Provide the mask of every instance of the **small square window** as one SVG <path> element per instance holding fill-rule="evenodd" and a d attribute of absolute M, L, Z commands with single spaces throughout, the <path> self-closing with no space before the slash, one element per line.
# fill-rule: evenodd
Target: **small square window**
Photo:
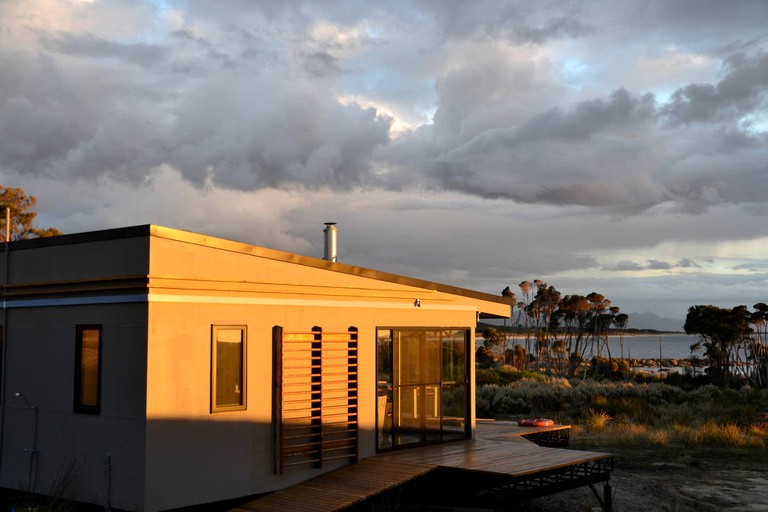
<path fill-rule="evenodd" d="M 247 330 L 245 326 L 212 326 L 212 358 L 211 381 L 211 412 L 216 412 L 246 409 L 246 387 L 245 370 Z"/>

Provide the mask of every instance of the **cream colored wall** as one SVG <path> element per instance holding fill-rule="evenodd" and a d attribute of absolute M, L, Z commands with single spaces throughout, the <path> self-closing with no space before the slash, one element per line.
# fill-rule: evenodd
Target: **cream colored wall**
<path fill-rule="evenodd" d="M 219 295 L 224 290 L 235 296 L 257 296 L 264 299 L 291 301 L 323 301 L 332 306 L 348 301 L 378 304 L 382 307 L 401 306 L 412 306 L 415 299 L 419 299 L 422 309 L 436 308 L 479 311 L 503 316 L 509 314 L 509 305 L 487 300 L 421 287 L 416 280 L 405 278 L 390 282 L 385 279 L 377 279 L 375 271 L 334 264 L 310 258 L 219 240 L 215 245 L 204 245 L 208 238 L 197 236 L 191 237 L 197 244 L 153 235 L 151 239 L 151 286 L 154 293 L 183 294 L 198 296 Z M 342 268 L 344 271 L 327 271 Z"/>
<path fill-rule="evenodd" d="M 361 458 L 375 454 L 376 328 L 386 326 L 459 327 L 475 331 L 476 311 L 461 298 L 404 286 L 210 248 L 153 238 L 150 272 L 152 287 L 149 315 L 149 352 L 148 361 L 146 510 L 156 510 L 264 492 L 297 483 L 320 473 L 314 468 L 287 468 L 282 477 L 274 474 L 275 447 L 272 423 L 273 364 L 272 327 L 280 325 L 288 332 L 306 332 L 319 325 L 326 332 L 340 332 L 353 325 L 359 329 L 359 417 Z M 210 413 L 211 325 L 247 325 L 247 410 L 218 413 Z M 415 297 L 421 298 L 421 308 L 412 304 Z"/>
<path fill-rule="evenodd" d="M 146 510 L 155 510 L 265 492 L 299 482 L 318 474 L 319 470 L 288 468 L 281 477 L 274 474 L 275 443 L 272 429 L 273 385 L 272 362 L 272 327 L 279 324 L 287 331 L 308 331 L 317 324 L 325 331 L 345 331 L 350 325 L 359 328 L 359 410 L 361 458 L 375 454 L 376 326 L 429 326 L 474 327 L 474 314 L 409 310 L 395 310 L 238 305 L 187 304 L 152 303 L 150 307 L 150 324 L 148 369 Z M 210 414 L 211 330 L 211 325 L 247 325 L 247 410 Z"/>
<path fill-rule="evenodd" d="M 258 257 L 254 253 L 277 253 L 235 243 L 191 244 L 163 229 L 163 235 L 48 246 L 11 253 L 11 283 L 57 283 L 55 293 L 76 292 L 71 296 L 87 301 L 94 285 L 100 298 L 128 293 L 143 297 L 142 280 L 133 281 L 129 290 L 109 279 L 149 275 L 149 303 L 57 306 L 11 309 L 6 334 L 8 352 L 5 396 L 6 410 L 0 485 L 19 488 L 27 479 L 31 413 L 12 393 L 20 391 L 39 408 L 39 492 L 50 492 L 57 477 L 71 462 L 79 483 L 76 499 L 103 504 L 105 496 L 104 465 L 107 453 L 112 455 L 112 507 L 133 510 L 157 510 L 241 496 L 284 487 L 317 474 L 315 469 L 287 470 L 281 478 L 274 475 L 274 441 L 272 431 L 272 326 L 281 325 L 288 331 L 306 331 L 319 324 L 326 331 L 339 331 L 355 325 L 359 330 L 360 418 L 361 457 L 375 454 L 375 328 L 382 326 L 461 327 L 474 330 L 477 310 L 495 313 L 509 306 L 416 286 L 408 278 L 395 283 L 351 273 L 329 272 L 330 263 L 305 265 L 286 260 Z M 247 410 L 210 414 L 210 326 L 215 325 L 248 325 Z M 101 415 L 95 416 L 72 413 L 76 324 L 103 324 L 104 359 Z M 412 304 L 417 297 L 421 302 L 419 309 Z M 197 243 L 206 238 L 194 234 Z"/>

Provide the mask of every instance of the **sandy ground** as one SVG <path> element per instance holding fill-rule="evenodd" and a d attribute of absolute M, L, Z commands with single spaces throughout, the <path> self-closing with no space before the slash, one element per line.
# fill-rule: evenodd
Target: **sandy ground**
<path fill-rule="evenodd" d="M 698 511 L 768 511 L 768 460 L 743 460 L 703 453 L 692 457 L 683 453 L 673 459 L 660 460 L 651 452 L 629 455 L 617 454 L 611 480 L 614 508 L 614 512 L 634 512 L 657 511 L 679 512 Z M 534 500 L 528 504 L 530 511 L 596 511 L 601 509 L 591 490 L 587 487 Z M 601 484 L 597 488 L 602 495 L 603 488 Z"/>

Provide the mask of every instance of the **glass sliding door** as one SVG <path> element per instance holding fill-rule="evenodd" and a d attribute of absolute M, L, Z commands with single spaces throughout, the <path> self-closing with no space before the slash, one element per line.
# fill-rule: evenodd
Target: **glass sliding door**
<path fill-rule="evenodd" d="M 439 329 L 394 328 L 377 330 L 378 403 L 377 420 L 379 449 L 465 438 L 468 434 L 468 380 L 467 355 L 468 331 L 461 329 Z"/>
<path fill-rule="evenodd" d="M 442 370 L 440 391 L 441 395 L 443 437 L 453 439 L 466 437 L 466 431 L 468 423 L 468 388 L 469 376 L 467 372 L 467 332 L 463 330 L 445 330 L 441 340 L 441 366 Z"/>

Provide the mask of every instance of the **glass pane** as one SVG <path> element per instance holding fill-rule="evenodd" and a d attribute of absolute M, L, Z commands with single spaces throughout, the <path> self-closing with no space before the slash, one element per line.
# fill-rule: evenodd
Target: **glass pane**
<path fill-rule="evenodd" d="M 400 385 L 413 384 L 421 383 L 421 370 L 420 343 L 421 333 L 417 332 L 399 331 L 395 331 L 397 355 L 395 378 L 395 383 Z"/>
<path fill-rule="evenodd" d="M 451 330 L 443 332 L 442 355 L 442 398 L 443 432 L 444 438 L 464 438 L 467 418 L 466 345 L 466 331 L 460 330 Z"/>
<path fill-rule="evenodd" d="M 461 439 L 465 437 L 468 417 L 467 404 L 466 331 L 453 329 L 428 329 L 406 328 L 379 331 L 378 348 L 379 410 L 389 412 L 387 406 L 391 403 L 392 427 L 384 427 L 379 418 L 379 448 L 384 448 L 451 439 Z M 385 367 L 389 354 L 391 350 L 391 366 Z M 392 399 L 382 398 L 391 393 Z M 385 415 L 385 422 L 391 416 Z"/>
<path fill-rule="evenodd" d="M 441 346 L 440 331 L 427 331 L 425 334 L 425 341 L 423 358 L 424 366 L 423 379 L 421 382 L 425 384 L 433 384 L 438 385 L 440 382 L 440 352 Z"/>
<path fill-rule="evenodd" d="M 393 389 L 392 372 L 393 367 L 392 334 L 392 330 L 379 330 L 377 333 L 377 418 L 378 440 L 378 448 L 383 449 L 392 447 L 393 442 L 392 437 Z"/>
<path fill-rule="evenodd" d="M 444 331 L 442 350 L 442 384 L 451 384 L 464 383 L 466 379 L 466 355 L 465 351 L 466 341 L 466 335 L 465 331 Z"/>
<path fill-rule="evenodd" d="M 216 406 L 221 407 L 243 405 L 243 329 L 216 329 Z"/>
<path fill-rule="evenodd" d="M 100 331 L 97 329 L 89 329 L 85 328 L 81 330 L 81 356 L 79 404 L 84 406 L 93 407 L 98 407 L 99 360 L 100 344 Z"/>

